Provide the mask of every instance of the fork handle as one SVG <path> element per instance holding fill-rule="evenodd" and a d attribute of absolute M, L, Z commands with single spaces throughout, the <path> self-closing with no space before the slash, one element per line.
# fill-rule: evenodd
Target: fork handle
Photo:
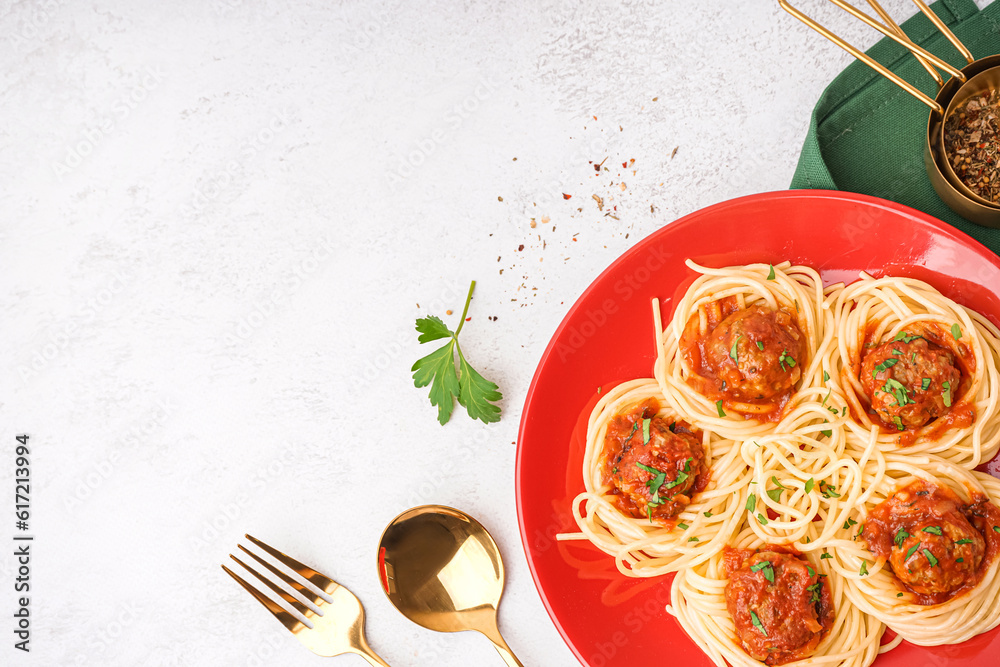
<path fill-rule="evenodd" d="M 367 643 L 362 640 L 362 646 L 356 648 L 355 652 L 372 665 L 378 667 L 391 667 L 375 653 Z"/>

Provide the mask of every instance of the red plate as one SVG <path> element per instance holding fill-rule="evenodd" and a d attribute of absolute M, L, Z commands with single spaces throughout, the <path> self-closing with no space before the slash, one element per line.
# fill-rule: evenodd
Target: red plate
<path fill-rule="evenodd" d="M 665 321 L 672 311 L 672 300 L 694 277 L 683 263 L 688 257 L 708 267 L 789 260 L 817 268 L 828 283 L 855 279 L 861 269 L 877 276 L 892 274 L 924 279 L 946 295 L 987 315 L 1000 325 L 1000 259 L 982 245 L 944 223 L 905 206 L 863 195 L 826 191 L 784 191 L 746 197 L 711 206 L 668 225 L 637 244 L 600 275 L 570 309 L 543 354 L 526 399 L 519 434 L 516 489 L 521 538 L 538 591 L 555 624 L 581 663 L 589 667 L 667 663 L 693 667 L 712 664 L 665 610 L 672 576 L 637 581 L 619 574 L 612 559 L 586 542 L 556 543 L 557 533 L 578 531 L 570 511 L 572 499 L 583 490 L 581 470 L 586 423 L 600 386 L 608 388 L 628 379 L 651 376 L 655 354 L 650 299 L 661 298 Z M 876 660 L 876 667 L 932 664 L 952 667 L 982 665 L 1000 650 L 1000 638 L 997 629 L 959 645 L 926 649 L 905 644 Z"/>

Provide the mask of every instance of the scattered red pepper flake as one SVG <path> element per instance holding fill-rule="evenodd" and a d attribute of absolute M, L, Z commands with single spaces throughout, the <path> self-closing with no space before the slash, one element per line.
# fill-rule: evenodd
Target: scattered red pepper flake
<path fill-rule="evenodd" d="M 572 196 L 572 195 L 564 193 L 563 193 L 562 197 L 563 195 L 564 200 L 569 200 Z"/>

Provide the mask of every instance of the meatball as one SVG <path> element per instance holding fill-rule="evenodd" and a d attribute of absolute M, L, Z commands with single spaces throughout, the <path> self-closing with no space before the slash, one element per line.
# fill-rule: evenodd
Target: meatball
<path fill-rule="evenodd" d="M 622 444 L 621 451 L 611 460 L 610 483 L 620 496 L 627 500 L 638 516 L 668 520 L 677 516 L 691 501 L 699 476 L 708 471 L 704 448 L 699 440 L 691 433 L 677 427 L 663 418 L 655 417 L 649 421 L 648 443 L 644 443 L 645 437 L 640 423 L 629 439 Z"/>
<path fill-rule="evenodd" d="M 898 579 L 914 592 L 923 595 L 933 595 L 950 593 L 975 580 L 985 552 L 984 538 L 971 524 L 954 501 L 940 495 L 923 492 L 904 491 L 896 494 L 900 502 L 893 508 L 893 519 L 898 527 L 889 560 L 891 566 Z"/>
<path fill-rule="evenodd" d="M 919 337 L 915 337 L 906 342 L 906 338 L 887 342 L 868 351 L 862 362 L 861 381 L 872 407 L 883 422 L 900 430 L 920 427 L 945 413 L 951 405 L 958 391 L 961 378 L 954 354 Z"/>
<path fill-rule="evenodd" d="M 705 344 L 705 362 L 725 384 L 722 389 L 738 400 L 749 401 L 770 399 L 789 391 L 800 378 L 802 365 L 805 361 L 805 341 L 791 314 L 783 310 L 774 311 L 762 306 L 755 306 L 731 313 L 710 334 Z"/>
<path fill-rule="evenodd" d="M 737 636 L 744 650 L 753 658 L 769 665 L 776 665 L 807 657 L 812 653 L 832 625 L 834 613 L 828 586 L 822 576 L 816 574 L 805 560 L 795 555 L 770 551 L 761 551 L 746 559 L 741 567 L 731 574 L 725 590 L 727 608 L 734 622 Z"/>

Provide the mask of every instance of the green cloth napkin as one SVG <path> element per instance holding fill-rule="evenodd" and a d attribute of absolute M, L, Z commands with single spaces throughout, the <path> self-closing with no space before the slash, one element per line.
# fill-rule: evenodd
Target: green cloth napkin
<path fill-rule="evenodd" d="M 854 62 L 832 81 L 816 104 L 801 155 L 790 188 L 844 190 L 871 195 L 908 205 L 949 223 L 978 240 L 995 252 L 1000 253 L 1000 230 L 983 227 L 967 221 L 954 212 L 938 197 L 929 180 L 923 162 L 924 140 L 929 108 L 862 63 Z M 972 0 L 938 0 L 931 7 L 977 58 L 1000 53 L 1000 2 L 995 2 L 980 11 Z M 884 37 L 866 53 L 932 97 L 937 93 L 937 85 L 908 50 Z M 920 12 L 901 25 L 911 40 L 958 67 L 967 63 L 952 46 Z M 844 13 L 845 21 L 857 20 Z M 829 42 L 829 49 L 839 48 Z"/>

